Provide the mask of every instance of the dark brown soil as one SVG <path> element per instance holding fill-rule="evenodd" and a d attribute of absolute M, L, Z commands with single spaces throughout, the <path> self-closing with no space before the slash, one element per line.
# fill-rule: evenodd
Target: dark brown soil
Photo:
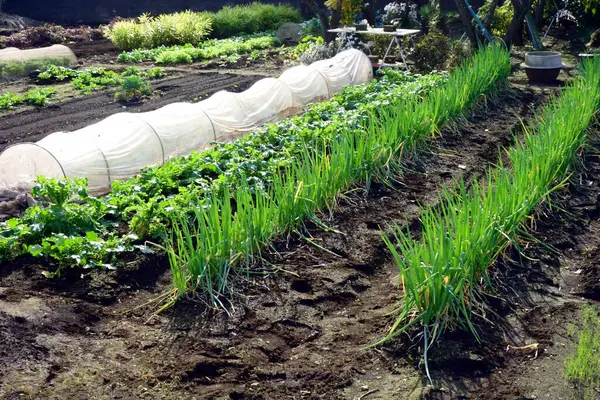
<path fill-rule="evenodd" d="M 330 254 L 294 235 L 274 243 L 278 253 L 264 256 L 281 269 L 278 273 L 236 280 L 229 313 L 209 311 L 198 298 L 184 301 L 155 317 L 146 309 L 122 314 L 169 290 L 166 260 L 154 259 L 130 263 L 124 272 L 108 274 L 102 272 L 50 282 L 39 277 L 39 268 L 28 262 L 2 267 L 0 281 L 0 397 L 12 398 L 295 399 L 408 399 L 428 398 L 525 399 L 538 389 L 538 398 L 559 398 L 562 349 L 557 343 L 566 321 L 574 317 L 578 303 L 562 289 L 561 267 L 538 246 L 529 247 L 544 263 L 519 262 L 515 267 L 508 256 L 495 270 L 502 296 L 509 287 L 515 288 L 509 302 L 491 301 L 496 327 L 478 321 L 483 344 L 477 345 L 472 336 L 463 332 L 448 332 L 434 349 L 429 363 L 435 380 L 445 391 L 428 391 L 419 364 L 418 340 L 412 348 L 405 337 L 372 351 L 360 348 L 381 338 L 392 320 L 386 316 L 401 293 L 394 283 L 396 271 L 381 240 L 380 231 L 394 223 L 418 226 L 419 204 L 436 204 L 439 186 L 450 184 L 457 178 L 477 179 L 520 129 L 522 120 L 547 98 L 547 91 L 515 86 L 511 95 L 504 94 L 499 100 L 469 118 L 455 130 L 448 130 L 426 151 L 408 165 L 400 186 L 392 188 L 375 184 L 367 195 L 357 190 L 339 199 L 338 207 L 323 219 L 336 231 L 307 226 L 304 232 L 312 241 L 338 255 Z M 577 230 L 580 249 L 587 248 L 593 224 L 583 222 Z M 521 346 L 532 340 L 540 343 L 537 359 L 529 350 L 505 350 L 507 344 Z M 598 191 L 585 192 L 584 204 L 600 191 L 597 168 L 588 174 Z M 568 231 L 556 226 L 546 232 L 560 242 Z M 595 200 L 585 209 L 579 219 L 597 212 Z M 590 285 L 583 283 L 574 290 L 591 293 Z M 571 199 L 580 192 L 572 190 L 561 195 Z M 543 235 L 545 224 L 541 221 L 535 235 Z M 570 220 L 565 213 L 560 223 Z"/>
<path fill-rule="evenodd" d="M 21 112 L 0 116 L 0 151 L 12 144 L 22 142 L 36 142 L 51 133 L 59 131 L 71 131 L 82 128 L 118 112 L 139 112 L 150 111 L 175 102 L 184 101 L 189 102 L 204 98 L 220 90 L 225 90 L 236 92 L 245 90 L 264 76 L 258 75 L 240 75 L 220 73 L 195 73 L 179 78 L 164 80 L 152 86 L 157 95 L 138 104 L 125 106 L 114 101 L 114 90 L 79 97 L 56 104 L 37 109 L 31 109 Z"/>

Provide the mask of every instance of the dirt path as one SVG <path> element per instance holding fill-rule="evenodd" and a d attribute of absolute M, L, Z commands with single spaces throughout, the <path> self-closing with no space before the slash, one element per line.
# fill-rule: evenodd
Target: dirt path
<path fill-rule="evenodd" d="M 92 274 L 71 281 L 48 282 L 40 279 L 36 265 L 29 260 L 0 269 L 0 394 L 8 398 L 85 398 L 310 399 L 417 399 L 423 394 L 422 376 L 417 366 L 416 348 L 403 349 L 401 342 L 380 350 L 360 350 L 381 337 L 390 321 L 385 316 L 400 292 L 394 285 L 395 268 L 386 257 L 379 230 L 391 223 L 417 223 L 419 205 L 435 202 L 437 188 L 460 176 L 478 178 L 489 163 L 495 161 L 502 146 L 510 145 L 511 133 L 546 96 L 527 89 L 517 89 L 514 94 L 474 116 L 456 132 L 446 131 L 418 161 L 410 164 L 402 185 L 394 190 L 376 185 L 366 197 L 356 193 L 343 198 L 328 223 L 342 234 L 308 227 L 314 241 L 340 256 L 333 256 L 294 237 L 275 243 L 280 256 L 268 256 L 283 272 L 238 282 L 232 314 L 206 312 L 200 301 L 187 301 L 147 322 L 148 313 L 121 314 L 169 288 L 165 260 L 153 259 L 129 264 L 126 272 Z M 454 361 L 470 360 L 465 352 L 458 352 Z M 465 344 L 474 340 L 462 334 Z M 436 366 L 443 372 L 443 362 Z"/>
<path fill-rule="evenodd" d="M 106 91 L 65 101 L 57 104 L 38 109 L 29 109 L 22 112 L 8 114 L 0 117 L 0 151 L 12 144 L 22 142 L 36 142 L 51 133 L 59 131 L 72 131 L 89 125 L 118 112 L 139 112 L 150 111 L 175 102 L 191 102 L 208 96 L 220 90 L 239 92 L 245 90 L 264 76 L 258 75 L 241 75 L 218 73 L 196 73 L 173 79 L 166 79 L 152 86 L 160 96 L 150 99 L 139 104 L 125 107 L 118 103 L 114 103 L 114 90 Z"/>

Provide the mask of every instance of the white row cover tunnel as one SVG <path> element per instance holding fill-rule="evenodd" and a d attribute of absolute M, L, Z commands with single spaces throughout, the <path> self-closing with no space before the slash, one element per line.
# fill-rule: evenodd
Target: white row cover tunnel
<path fill-rule="evenodd" d="M 0 78 L 25 75 L 37 69 L 44 69 L 50 65 L 69 66 L 74 65 L 78 62 L 75 54 L 66 46 L 57 44 L 47 47 L 23 50 L 12 47 L 0 50 Z"/>
<path fill-rule="evenodd" d="M 365 83 L 372 78 L 372 64 L 362 51 L 351 49 L 339 53 L 333 58 L 316 62 L 308 66 L 297 66 L 286 71 L 278 78 L 264 78 L 242 93 L 222 91 L 199 103 L 174 103 L 151 112 L 115 114 L 97 123 L 73 132 L 60 132 L 54 133 L 35 143 L 25 143 L 13 145 L 0 154 L 0 187 L 22 187 L 33 182 L 40 175 L 56 178 L 87 178 L 90 192 L 100 194 L 108 192 L 112 181 L 133 176 L 146 166 L 164 163 L 169 158 L 205 148 L 211 141 L 227 141 L 259 125 L 289 116 L 297 112 L 308 103 L 325 100 L 349 85 Z"/>

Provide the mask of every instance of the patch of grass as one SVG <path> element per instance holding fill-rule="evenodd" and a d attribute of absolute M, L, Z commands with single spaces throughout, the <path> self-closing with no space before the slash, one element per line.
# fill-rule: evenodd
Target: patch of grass
<path fill-rule="evenodd" d="M 578 346 L 576 352 L 566 359 L 564 369 L 564 375 L 567 380 L 574 385 L 576 395 L 575 398 L 583 400 L 592 400 L 596 399 L 600 390 L 600 315 L 596 306 L 585 305 L 582 312 L 581 326 L 577 329 L 574 324 L 568 334 L 572 336 L 577 335 Z"/>

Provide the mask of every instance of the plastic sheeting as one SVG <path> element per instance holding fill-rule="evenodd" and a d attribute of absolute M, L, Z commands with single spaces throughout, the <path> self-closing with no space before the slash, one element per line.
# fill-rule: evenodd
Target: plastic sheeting
<path fill-rule="evenodd" d="M 133 176 L 146 166 L 164 163 L 170 157 L 189 154 L 192 150 L 201 150 L 214 141 L 225 141 L 237 137 L 262 124 L 284 118 L 300 111 L 306 104 L 327 99 L 347 86 L 364 83 L 372 79 L 372 66 L 367 56 L 358 50 L 352 49 L 340 53 L 331 59 L 319 61 L 307 66 L 297 66 L 286 71 L 278 78 L 264 78 L 242 93 L 222 91 L 199 103 L 174 103 L 151 112 L 137 113 L 118 113 L 94 124 L 73 132 L 59 132 L 51 134 L 38 142 L 17 144 L 6 149 L 0 156 L 0 187 L 15 187 L 33 183 L 39 175 L 57 178 L 87 178 L 90 192 L 100 194 L 108 192 L 112 181 Z"/>
<path fill-rule="evenodd" d="M 7 77 L 25 75 L 37 69 L 42 69 L 50 65 L 69 66 L 76 64 L 77 60 L 73 52 L 67 47 L 63 45 L 52 45 L 54 46 L 25 50 L 20 50 L 16 48 L 7 48 L 0 51 L 0 77 Z"/>

